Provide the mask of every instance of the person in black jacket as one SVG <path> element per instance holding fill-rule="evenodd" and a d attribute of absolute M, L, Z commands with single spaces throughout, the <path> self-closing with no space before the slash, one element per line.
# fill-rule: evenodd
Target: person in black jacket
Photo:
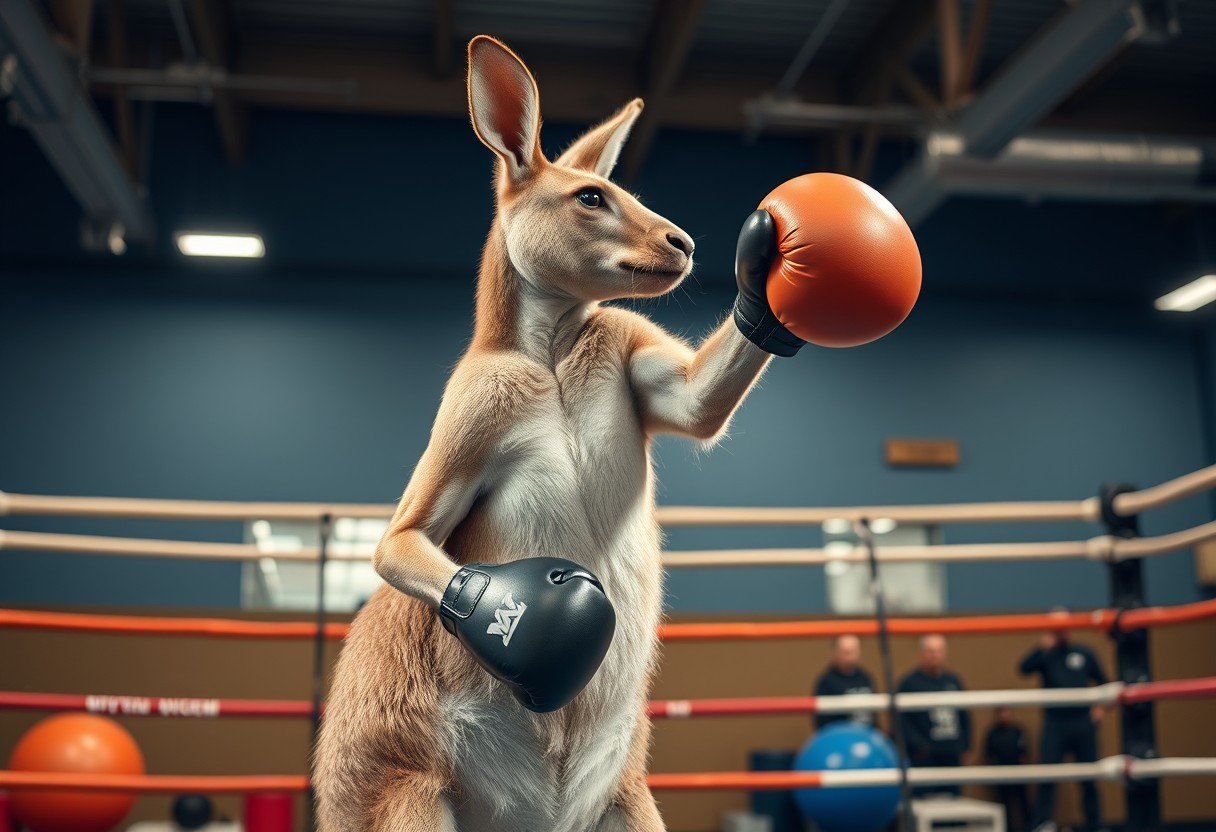
<path fill-rule="evenodd" d="M 813 695 L 819 697 L 873 693 L 875 689 L 872 677 L 861 665 L 861 647 L 859 638 L 855 635 L 840 635 L 833 642 L 831 663 L 819 677 L 813 690 Z M 874 723 L 873 713 L 867 710 L 851 713 L 815 714 L 814 719 L 817 730 L 835 722 L 850 720 L 869 725 Z"/>
<path fill-rule="evenodd" d="M 990 765 L 1022 765 L 1028 761 L 1028 748 L 1024 729 L 1012 719 L 1012 710 L 1006 706 L 997 710 L 996 720 L 987 733 L 985 741 L 985 762 Z M 1025 828 L 1031 818 L 1026 784 L 1013 784 L 998 784 L 996 788 L 998 799 L 1005 807 L 1006 829 L 1013 830 Z"/>
<path fill-rule="evenodd" d="M 1087 688 L 1092 683 L 1105 684 L 1108 680 L 1095 655 L 1089 648 L 1073 642 L 1068 629 L 1058 629 L 1043 635 L 1039 646 L 1024 657 L 1019 669 L 1022 675 L 1040 674 L 1044 688 Z M 1046 764 L 1060 763 L 1066 754 L 1071 754 L 1077 763 L 1097 761 L 1097 726 L 1103 719 L 1104 711 L 1102 707 L 1071 706 L 1046 708 L 1040 750 L 1040 762 Z M 1052 818 L 1054 807 L 1054 783 L 1043 783 L 1037 789 L 1033 829 L 1052 832 L 1057 828 Z M 1081 783 L 1084 813 L 1088 830 L 1101 829 L 1100 806 L 1096 786 L 1091 780 Z"/>
<path fill-rule="evenodd" d="M 911 765 L 929 767 L 959 766 L 969 762 L 971 741 L 971 724 L 969 712 L 961 709 L 943 706 L 934 708 L 926 712 L 903 712 L 901 722 Z M 945 637 L 941 635 L 927 635 L 920 640 L 919 667 L 904 677 L 899 686 L 899 692 L 934 692 L 965 690 L 962 679 L 945 668 L 947 650 Z M 957 795 L 961 793 L 959 786 L 933 786 L 914 790 L 914 794 L 945 792 Z"/>

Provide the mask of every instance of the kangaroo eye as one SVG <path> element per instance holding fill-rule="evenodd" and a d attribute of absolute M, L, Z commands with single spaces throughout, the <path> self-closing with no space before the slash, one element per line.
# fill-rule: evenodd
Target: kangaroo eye
<path fill-rule="evenodd" d="M 603 203 L 603 199 L 602 195 L 598 190 L 591 188 L 587 188 L 577 193 L 576 198 L 580 203 L 589 208 L 599 208 Z"/>

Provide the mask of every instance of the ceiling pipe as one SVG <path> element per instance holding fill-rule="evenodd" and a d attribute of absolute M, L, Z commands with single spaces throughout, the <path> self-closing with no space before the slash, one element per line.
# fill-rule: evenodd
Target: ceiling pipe
<path fill-rule="evenodd" d="M 996 159 L 983 159 L 965 154 L 965 141 L 959 133 L 935 132 L 929 136 L 916 172 L 928 185 L 925 194 L 941 196 L 960 194 L 1070 200 L 1140 202 L 1170 199 L 1191 202 L 1216 202 L 1216 141 L 1121 135 L 1102 135 L 1036 131 L 1014 139 Z M 917 191 L 906 192 L 890 189 L 887 196 L 916 216 L 922 216 L 925 202 Z"/>
<path fill-rule="evenodd" d="M 1176 24 L 1164 32 L 1151 22 L 1161 17 L 1144 9 L 1156 10 L 1160 0 L 1081 0 L 1058 17 L 1010 62 L 959 117 L 955 129 L 947 141 L 940 132 L 930 135 L 917 160 L 907 166 L 882 190 L 913 226 L 927 218 L 952 192 L 985 193 L 984 186 L 1006 193 L 1030 193 L 1031 183 L 1016 191 L 1015 172 L 1023 162 L 1033 168 L 1031 147 L 1068 153 L 1065 145 L 1023 145 L 1002 162 L 1001 152 L 1134 39 L 1160 44 L 1177 32 Z M 1147 175 L 1142 169 L 1122 187 L 1108 177 L 1130 176 L 1135 166 L 1117 163 L 1100 175 L 1079 157 L 1053 169 L 1060 185 L 1045 181 L 1034 183 L 1035 192 L 1077 198 L 1094 198 L 1099 190 L 1113 198 L 1130 198 L 1136 189 L 1142 189 L 1145 199 L 1161 198 L 1173 185 L 1153 179 L 1168 169 L 1157 165 Z M 1073 150 L 1101 152 L 1102 138 L 1090 138 L 1087 144 L 1073 144 Z M 1203 199 L 1203 190 L 1185 186 L 1180 192 Z M 1075 180 L 1065 174 L 1067 163 L 1080 166 Z M 1127 151 L 1131 145 L 1114 141 Z M 1101 189 L 1091 175 L 1103 181 Z"/>
<path fill-rule="evenodd" d="M 119 155 L 86 94 L 70 69 L 68 61 L 55 44 L 45 24 L 29 0 L 0 0 L 0 63 L 6 68 L 4 88 L 11 94 L 10 111 L 15 120 L 29 130 L 81 206 L 87 218 L 85 240 L 121 254 L 128 240 L 149 241 L 153 235 L 153 222 L 150 213 L 123 168 Z"/>
<path fill-rule="evenodd" d="M 820 17 L 781 78 L 774 93 L 769 96 L 773 99 L 787 99 L 792 96 L 794 89 L 829 36 L 837 21 L 848 5 L 849 0 L 832 0 L 827 8 Z M 748 127 L 745 133 L 745 141 L 750 143 L 756 139 L 763 130 L 770 111 L 763 107 L 753 107 L 747 111 Z"/>
<path fill-rule="evenodd" d="M 1142 28 L 1136 0 L 1083 0 L 1050 24 L 1025 48 L 1007 63 L 981 94 L 958 118 L 958 134 L 966 141 L 966 153 L 992 158 L 1011 141 L 1049 112 L 1138 35 Z"/>

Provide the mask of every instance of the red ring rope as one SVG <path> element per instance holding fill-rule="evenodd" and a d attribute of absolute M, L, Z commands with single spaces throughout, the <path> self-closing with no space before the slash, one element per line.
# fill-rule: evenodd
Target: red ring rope
<path fill-rule="evenodd" d="M 1148 607 L 1128 611 L 1120 616 L 1112 610 L 1065 614 L 1058 613 L 897 619 L 889 620 L 890 630 L 895 635 L 955 634 L 959 635 L 1037 631 L 1062 627 L 1106 631 L 1117 624 L 1121 631 L 1181 624 L 1216 618 L 1216 599 L 1171 607 Z M 225 619 L 99 615 L 0 609 L 0 628 L 126 634 L 182 635 L 245 638 L 306 639 L 316 636 L 316 624 L 305 622 L 266 622 Z M 740 622 L 665 624 L 658 631 L 663 641 L 736 640 L 831 637 L 843 634 L 871 635 L 877 632 L 877 622 L 870 620 L 792 622 Z M 325 638 L 342 639 L 349 632 L 349 624 L 331 623 L 325 626 Z"/>
<path fill-rule="evenodd" d="M 164 775 L 114 775 L 12 771 L 0 770 L 0 788 L 30 790 L 58 790 L 172 794 L 197 793 L 299 792 L 308 790 L 309 785 L 307 775 L 248 775 L 226 776 Z"/>

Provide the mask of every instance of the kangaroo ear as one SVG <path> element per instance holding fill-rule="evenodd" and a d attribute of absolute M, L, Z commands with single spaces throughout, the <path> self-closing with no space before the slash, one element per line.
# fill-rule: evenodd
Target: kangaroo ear
<path fill-rule="evenodd" d="M 539 142 L 540 117 L 538 92 L 534 78 L 519 58 L 502 43 L 491 37 L 480 35 L 469 42 L 468 100 L 473 127 L 480 140 L 501 157 L 511 182 L 518 183 L 535 171 L 543 156 Z"/>
<path fill-rule="evenodd" d="M 610 175 L 617 162 L 621 149 L 643 108 L 643 99 L 637 98 L 627 104 L 611 117 L 582 135 L 555 161 L 558 165 L 589 171 L 606 178 Z"/>

